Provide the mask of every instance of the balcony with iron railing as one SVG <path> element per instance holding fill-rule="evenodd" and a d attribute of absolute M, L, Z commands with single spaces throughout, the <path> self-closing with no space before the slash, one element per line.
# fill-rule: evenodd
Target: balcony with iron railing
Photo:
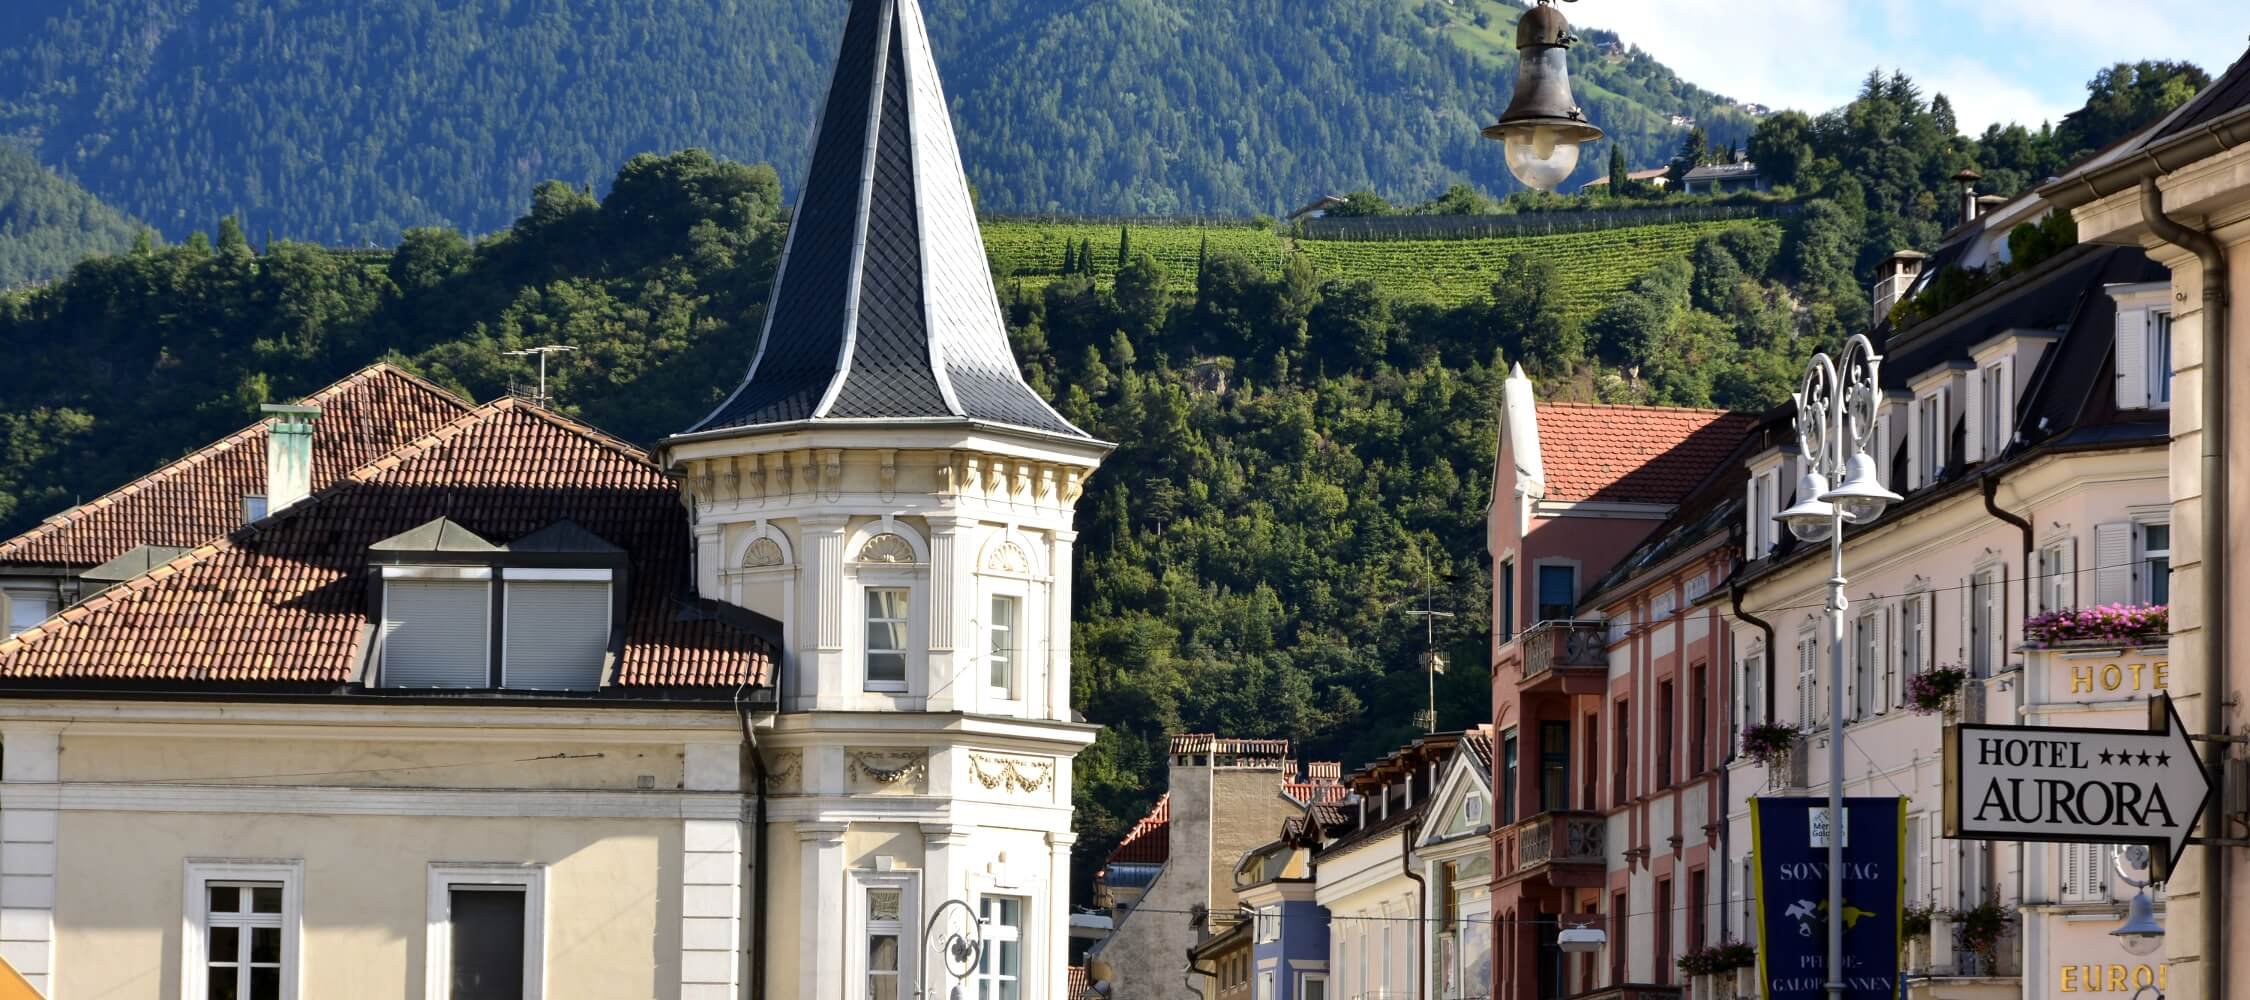
<path fill-rule="evenodd" d="M 1524 631 L 1518 638 L 1523 667 L 1521 690 L 1528 692 L 1554 692 L 1570 694 L 1599 694 L 1608 682 L 1607 624 L 1601 621 L 1557 619 L 1540 621 Z"/>
<path fill-rule="evenodd" d="M 1546 811 L 1500 830 L 1497 845 L 1502 874 L 1515 878 L 1543 876 L 1549 884 L 1560 887 L 1593 887 L 1601 885 L 1606 861 L 1604 846 L 1607 822 L 1601 813 L 1586 811 Z"/>

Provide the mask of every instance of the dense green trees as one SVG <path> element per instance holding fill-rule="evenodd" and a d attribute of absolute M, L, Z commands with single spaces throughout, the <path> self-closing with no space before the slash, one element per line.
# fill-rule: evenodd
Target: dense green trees
<path fill-rule="evenodd" d="M 841 0 L 698 0 L 654 5 L 575 0 L 529 5 L 508 0 L 400 0 L 370 5 L 226 5 L 183 0 L 18 0 L 0 8 L 0 134 L 34 148 L 41 162 L 66 168 L 105 201 L 145 220 L 175 240 L 223 215 L 236 215 L 249 233 L 333 244 L 393 243 L 406 228 L 436 225 L 488 233 L 508 226 L 540 179 L 599 186 L 633 153 L 702 146 L 745 161 L 774 162 L 795 186 L 843 17 Z M 1280 214 L 1319 194 L 1368 187 L 1407 201 L 1425 199 L 1457 181 L 1499 194 L 1513 189 L 1494 146 L 1476 133 L 1506 101 L 1517 7 L 1497 0 L 1398 0 L 1343 5 L 1240 0 L 1089 4 L 1058 0 L 928 0 L 925 6 L 981 208 L 997 212 Z M 1635 50 L 1596 51 L 1614 37 L 1591 31 L 1574 72 L 1586 110 L 1642 164 L 1661 162 L 1677 138 L 1668 114 L 1697 115 L 1731 139 L 1747 134 L 1748 120 Z"/>
<path fill-rule="evenodd" d="M 130 246 L 139 227 L 74 184 L 42 167 L 30 153 L 0 141 L 0 290 L 56 278 L 78 260 L 92 254 L 121 251 Z"/>

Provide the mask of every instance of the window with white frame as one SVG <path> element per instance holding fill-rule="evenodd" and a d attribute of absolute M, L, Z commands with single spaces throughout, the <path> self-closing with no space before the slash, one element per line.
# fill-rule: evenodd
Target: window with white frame
<path fill-rule="evenodd" d="M 1256 912 L 1256 940 L 1261 943 L 1268 943 L 1278 940 L 1280 935 L 1281 910 L 1279 906 L 1260 907 Z"/>
<path fill-rule="evenodd" d="M 1968 595 L 1968 619 L 1967 639 L 1970 677 L 1992 677 L 2000 662 L 2004 628 L 2001 616 L 2004 599 L 2004 571 L 1996 566 L 1979 570 L 1973 575 Z"/>
<path fill-rule="evenodd" d="M 1018 697 L 1019 648 L 1021 631 L 1021 598 L 1009 595 L 995 595 L 990 599 L 989 618 L 986 624 L 989 670 L 988 685 L 997 698 L 1010 699 Z"/>
<path fill-rule="evenodd" d="M 1818 721 L 1821 717 L 1818 675 L 1818 642 L 1809 630 L 1801 634 L 1797 645 L 1798 659 L 1798 675 L 1797 684 L 1799 700 L 1797 725 L 1802 728 Z"/>
<path fill-rule="evenodd" d="M 1913 437 L 1912 441 L 1914 485 L 1921 486 L 1936 482 L 1945 467 L 1948 424 L 1947 388 L 1939 387 L 1923 394 L 1915 401 Z"/>
<path fill-rule="evenodd" d="M 2006 362 L 2002 360 L 1985 365 L 1979 372 L 1979 398 L 1978 431 L 1982 460 L 1989 461 L 1999 456 L 2008 442 L 2012 428 L 2013 407 L 2010 398 L 2012 386 Z"/>
<path fill-rule="evenodd" d="M 1766 556 L 1779 541 L 1778 526 L 1773 517 L 1778 511 L 1778 468 L 1757 472 L 1749 480 L 1745 532 L 1747 548 L 1746 558 L 1757 559 Z"/>
<path fill-rule="evenodd" d="M 865 689 L 872 691 L 905 691 L 907 687 L 907 663 L 909 636 L 910 589 L 902 586 L 871 586 L 864 589 L 865 615 Z"/>
<path fill-rule="evenodd" d="M 58 601 L 54 594 L 22 590 L 0 591 L 0 604 L 5 604 L 6 620 L 6 635 L 13 635 L 38 625 L 56 613 Z"/>
<path fill-rule="evenodd" d="M 1879 611 L 1870 611 L 1859 615 L 1855 622 L 1853 633 L 1854 645 L 1853 702 L 1852 711 L 1854 719 L 1864 719 L 1873 715 L 1877 704 L 1876 687 L 1882 649 Z"/>
<path fill-rule="evenodd" d="M 2066 844 L 2056 845 L 2059 873 L 2059 901 L 2066 903 L 2087 903 L 2106 902 L 2109 897 L 2109 884 L 2107 868 L 2108 847 L 2095 844 Z"/>
<path fill-rule="evenodd" d="M 2037 555 L 2035 590 L 2039 597 L 2040 611 L 2051 612 L 2072 608 L 2072 572 L 2070 558 L 2073 542 L 2069 539 L 2058 539 L 2041 546 Z"/>
<path fill-rule="evenodd" d="M 2148 395 L 2150 408 L 2168 408 L 2172 397 L 2171 392 L 2173 372 L 2171 330 L 2174 322 L 2170 311 L 2156 311 L 2151 314 L 2148 326 L 2147 346 L 2149 391 Z"/>
<path fill-rule="evenodd" d="M 1928 669 L 1930 664 L 1932 595 L 1926 590 L 1908 594 L 1900 609 L 1900 633 L 1899 652 L 1901 683 L 1894 688 L 1895 704 L 1903 704 L 1905 683 Z"/>
<path fill-rule="evenodd" d="M 1299 1000 L 1328 1000 L 1327 977 L 1325 973 L 1299 972 L 1298 988 L 1295 994 Z"/>
<path fill-rule="evenodd" d="M 2138 598 L 2145 604 L 2168 604 L 2171 568 L 2170 535 L 2168 523 L 2145 523 L 2140 526 L 2140 574 Z"/>
<path fill-rule="evenodd" d="M 1742 693 L 1739 720 L 1742 725 L 1765 722 L 1763 647 L 1753 646 L 1747 655 L 1739 661 L 1740 681 L 1736 689 Z"/>
<path fill-rule="evenodd" d="M 544 867 L 539 865 L 438 863 L 429 868 L 425 996 L 433 1000 L 537 1000 L 544 995 Z"/>
<path fill-rule="evenodd" d="M 1267 970 L 1259 973 L 1255 994 L 1255 1000 L 1275 1000 L 1275 971 Z"/>
<path fill-rule="evenodd" d="M 976 974 L 977 1000 L 1022 1000 L 1023 929 L 1026 901 L 1022 896 L 986 895 L 980 898 L 980 924 L 983 941 L 983 949 Z"/>
<path fill-rule="evenodd" d="M 262 495 L 243 495 L 242 502 L 244 523 L 254 522 L 262 519 L 267 516 L 268 510 L 267 498 Z"/>
<path fill-rule="evenodd" d="M 901 916 L 903 890 L 895 886 L 865 888 L 866 1000 L 900 1000 L 904 996 L 901 963 L 901 944 L 904 928 Z"/>
<path fill-rule="evenodd" d="M 183 938 L 185 963 L 180 994 L 187 1000 L 291 1000 L 298 996 L 297 968 L 302 906 L 299 894 L 302 867 L 298 862 L 190 861 L 186 865 L 184 911 L 190 932 Z"/>
<path fill-rule="evenodd" d="M 1924 853 L 1924 817 L 1918 814 L 1909 816 L 1906 823 L 1904 851 L 1905 856 L 1904 887 L 1904 901 L 1909 904 L 1924 903 L 1927 890 L 1927 880 L 1922 870 L 1922 861 Z"/>

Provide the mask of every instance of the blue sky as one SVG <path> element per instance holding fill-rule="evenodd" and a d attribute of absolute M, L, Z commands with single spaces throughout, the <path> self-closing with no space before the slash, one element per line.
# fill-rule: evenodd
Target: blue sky
<path fill-rule="evenodd" d="M 2083 104 L 2085 82 L 2103 65 L 2147 58 L 2187 58 L 2216 77 L 2250 45 L 2250 3 L 2238 0 L 1679 0 L 1588 0 L 1562 8 L 1574 24 L 1614 30 L 1696 84 L 1741 100 L 1818 112 L 1849 101 L 1870 68 L 1902 69 L 1928 92 L 1943 92 L 1954 102 L 1963 130 L 1975 134 L 1990 122 L 2054 120 Z"/>

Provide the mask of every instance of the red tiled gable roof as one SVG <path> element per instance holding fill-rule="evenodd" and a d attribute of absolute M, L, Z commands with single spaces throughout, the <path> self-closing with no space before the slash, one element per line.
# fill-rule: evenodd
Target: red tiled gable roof
<path fill-rule="evenodd" d="M 96 566 L 142 544 L 189 548 L 220 537 L 242 524 L 244 496 L 265 494 L 267 424 L 261 422 L 242 429 L 103 496 L 55 515 L 23 534 L 0 543 L 0 564 Z M 472 409 L 471 404 L 394 366 L 378 363 L 303 399 L 322 410 L 314 425 L 312 485 L 316 491 L 400 446 L 437 430 Z"/>
<path fill-rule="evenodd" d="M 1539 403 L 1536 410 L 1539 450 L 1544 466 L 1545 500 L 1561 502 L 1596 501 L 1676 504 L 1732 451 L 1754 423 L 1754 416 L 1721 410 L 1566 403 Z"/>
<path fill-rule="evenodd" d="M 256 684 L 341 684 L 353 679 L 367 616 L 367 547 L 441 516 L 495 543 L 506 543 L 566 519 L 628 553 L 627 631 L 613 682 L 622 687 L 763 684 L 772 651 L 765 638 L 720 618 L 716 605 L 682 599 L 692 542 L 675 486 L 642 452 L 599 432 L 532 406 L 504 400 L 487 404 L 343 477 L 341 482 L 278 514 L 205 544 L 0 644 L 0 678 Z"/>
<path fill-rule="evenodd" d="M 1163 863 L 1169 859 L 1169 793 L 1160 797 L 1147 815 L 1139 821 L 1110 854 L 1108 861 L 1112 863 Z"/>
<path fill-rule="evenodd" d="M 1067 967 L 1066 980 L 1068 1000 L 1101 1000 L 1101 995 L 1093 990 L 1087 969 L 1079 965 L 1071 965 Z"/>
<path fill-rule="evenodd" d="M 1282 786 L 1283 795 L 1300 804 L 1326 803 L 1331 804 L 1340 803 L 1350 795 L 1350 789 L 1338 781 L 1316 782 L 1284 782 Z"/>
<path fill-rule="evenodd" d="M 1463 733 L 1462 746 L 1470 754 L 1482 773 L 1491 774 L 1493 767 L 1493 728 L 1489 725 L 1481 725 Z"/>

